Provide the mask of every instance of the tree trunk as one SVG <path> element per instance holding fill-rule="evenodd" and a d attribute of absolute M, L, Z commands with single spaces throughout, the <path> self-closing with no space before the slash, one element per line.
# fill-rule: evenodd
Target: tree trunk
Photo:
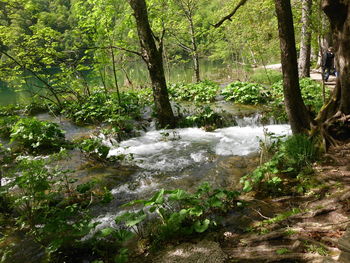
<path fill-rule="evenodd" d="M 160 127 L 167 127 L 171 128 L 175 127 L 175 120 L 169 99 L 163 65 L 162 50 L 162 46 L 157 48 L 152 30 L 149 23 L 146 3 L 145 0 L 128 0 L 130 5 L 134 12 L 134 16 L 136 20 L 137 28 L 143 59 L 146 63 L 150 76 L 152 84 L 153 94 L 157 116 Z"/>
<path fill-rule="evenodd" d="M 337 145 L 350 140 L 350 58 L 350 15 L 350 0 L 322 0 L 322 9 L 328 17 L 330 22 L 333 38 L 333 45 L 336 51 L 335 65 L 339 75 L 337 79 L 335 91 L 334 91 L 331 99 L 319 114 L 316 120 L 317 122 L 317 128 L 319 128 L 325 142 L 326 149 L 332 145 Z"/>
<path fill-rule="evenodd" d="M 301 40 L 301 44 L 299 62 L 299 76 L 303 78 L 304 77 L 310 77 L 310 70 L 311 62 L 310 64 L 311 52 L 311 20 L 312 4 L 312 0 L 303 0 L 302 9 L 302 25 Z"/>
<path fill-rule="evenodd" d="M 194 69 L 196 81 L 197 83 L 200 82 L 200 73 L 199 58 L 197 45 L 195 33 L 195 29 L 192 18 L 191 16 L 189 19 L 188 17 L 190 24 L 191 36 L 192 52 L 193 61 L 194 65 Z"/>
<path fill-rule="evenodd" d="M 275 5 L 278 21 L 279 35 L 280 39 L 281 57 L 282 69 L 283 73 L 284 93 L 285 106 L 293 134 L 304 133 L 310 128 L 310 117 L 302 98 L 299 84 L 297 60 L 297 57 L 295 45 L 295 39 L 291 6 L 290 0 L 275 0 Z"/>
<path fill-rule="evenodd" d="M 321 68 L 323 65 L 323 61 L 324 55 L 327 50 L 331 45 L 332 47 L 332 36 L 330 31 L 330 27 L 328 19 L 322 10 L 320 9 L 319 17 L 320 15 L 321 17 L 321 32 L 318 38 L 319 51 L 317 64 L 317 68 Z"/>
<path fill-rule="evenodd" d="M 322 4 L 322 8 L 328 17 L 330 21 L 333 35 L 334 44 L 336 51 L 336 68 L 339 73 L 338 82 L 338 87 L 340 95 L 340 104 L 339 108 L 340 112 L 346 115 L 350 114 L 350 55 L 350 16 L 349 18 L 350 10 L 350 0 L 324 0 Z"/>

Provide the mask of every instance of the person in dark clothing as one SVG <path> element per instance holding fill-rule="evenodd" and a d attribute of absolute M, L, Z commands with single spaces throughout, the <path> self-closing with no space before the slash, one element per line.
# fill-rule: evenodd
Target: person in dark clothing
<path fill-rule="evenodd" d="M 329 75 L 334 71 L 335 75 L 336 74 L 334 66 L 334 56 L 335 58 L 334 49 L 331 47 L 330 46 L 324 56 L 323 66 L 324 78 L 325 81 L 328 81 Z"/>

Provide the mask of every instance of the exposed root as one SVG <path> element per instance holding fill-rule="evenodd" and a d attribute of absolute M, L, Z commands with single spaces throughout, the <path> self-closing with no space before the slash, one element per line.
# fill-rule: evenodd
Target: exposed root
<path fill-rule="evenodd" d="M 253 251 L 247 252 L 249 253 L 244 252 L 240 253 L 241 252 L 237 251 L 236 250 L 237 254 L 229 255 L 230 259 L 235 260 L 238 262 L 249 262 L 249 261 L 253 262 L 253 261 L 269 263 L 267 262 L 284 262 L 288 260 L 293 260 L 293 262 L 315 262 L 318 260 L 317 262 L 321 262 L 325 258 L 317 254 L 311 253 L 288 253 L 280 255 L 276 253 L 276 250 L 273 251 L 265 252 L 257 251 L 255 251 L 255 255 L 254 256 Z"/>

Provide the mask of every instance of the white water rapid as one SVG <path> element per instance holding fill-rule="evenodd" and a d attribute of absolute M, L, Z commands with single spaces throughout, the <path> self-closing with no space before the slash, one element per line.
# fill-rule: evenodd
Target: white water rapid
<path fill-rule="evenodd" d="M 139 137 L 124 141 L 110 150 L 110 156 L 124 154 L 133 156 L 133 163 L 139 167 L 151 171 L 161 171 L 166 172 L 179 171 L 196 164 L 202 164 L 208 162 L 212 156 L 230 156 L 234 155 L 243 156 L 259 151 L 259 142 L 264 136 L 264 131 L 278 135 L 287 135 L 291 132 L 289 125 L 269 125 L 267 126 L 253 126 L 239 127 L 237 126 L 219 129 L 212 132 L 207 132 L 198 128 L 190 128 L 170 130 L 154 131 L 150 131 Z"/>

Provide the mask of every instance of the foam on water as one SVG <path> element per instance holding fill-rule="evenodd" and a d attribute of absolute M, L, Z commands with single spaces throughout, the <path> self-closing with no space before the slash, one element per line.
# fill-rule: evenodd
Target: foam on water
<path fill-rule="evenodd" d="M 158 171 L 180 171 L 191 166 L 205 162 L 209 160 L 211 155 L 226 156 L 235 155 L 244 156 L 259 150 L 259 141 L 264 135 L 264 129 L 277 135 L 286 135 L 290 134 L 290 125 L 269 125 L 264 127 L 260 126 L 232 127 L 218 129 L 212 132 L 207 132 L 198 128 L 190 128 L 170 130 L 152 131 L 146 133 L 142 136 L 121 142 L 110 151 L 110 155 L 131 154 L 134 156 L 133 164 L 147 170 Z"/>

